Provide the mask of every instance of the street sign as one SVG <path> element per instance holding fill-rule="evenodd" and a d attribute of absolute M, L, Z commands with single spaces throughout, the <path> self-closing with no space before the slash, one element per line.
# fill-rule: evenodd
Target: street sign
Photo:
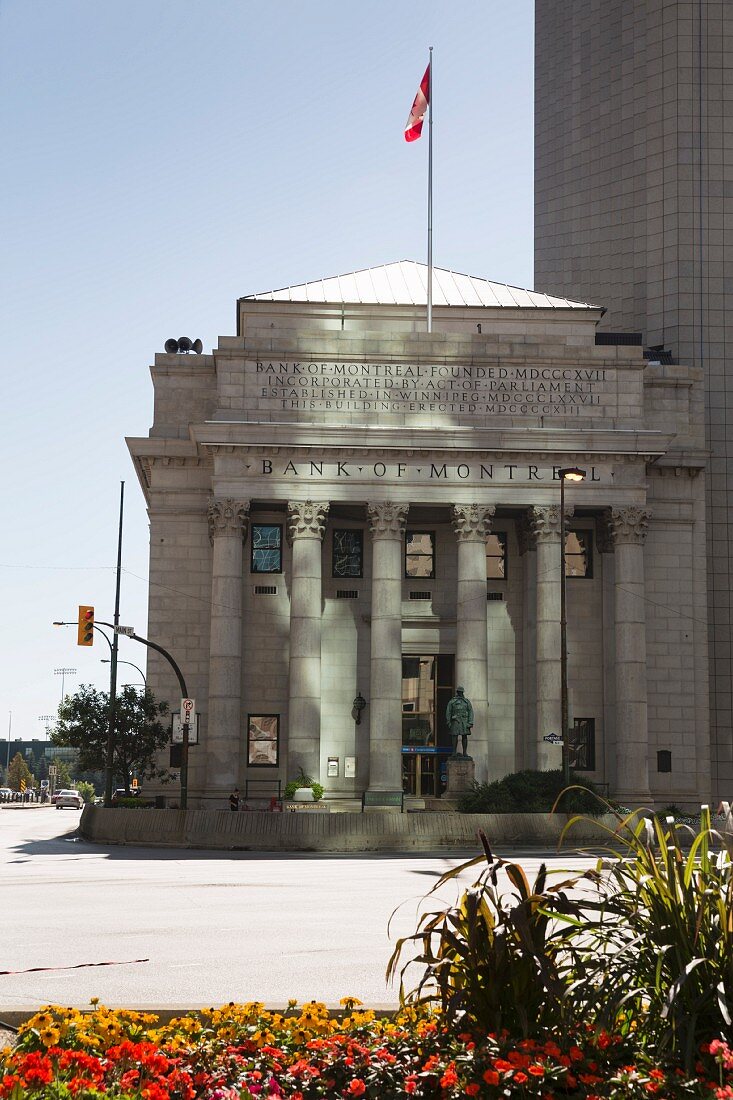
<path fill-rule="evenodd" d="M 55 777 L 57 773 L 57 769 L 56 765 L 49 765 L 48 769 L 49 777 L 51 778 Z"/>
<path fill-rule="evenodd" d="M 171 740 L 173 744 L 181 744 L 183 740 L 183 726 L 179 712 L 173 712 L 171 716 L 172 721 L 171 732 Z M 198 713 L 194 713 L 189 722 L 188 738 L 187 739 L 189 745 L 199 744 L 199 717 Z"/>
<path fill-rule="evenodd" d="M 113 628 L 115 634 L 127 636 L 133 636 L 135 632 L 135 628 L 130 626 L 117 626 Z"/>
<path fill-rule="evenodd" d="M 40 787 L 43 791 L 49 787 L 49 780 L 45 779 L 40 781 Z"/>
<path fill-rule="evenodd" d="M 193 716 L 195 712 L 195 700 L 188 698 L 181 698 L 180 711 L 183 721 L 188 720 L 190 723 L 193 719 Z"/>
<path fill-rule="evenodd" d="M 553 732 L 548 734 L 543 737 L 543 740 L 554 745 L 561 744 L 563 740 L 561 736 Z"/>

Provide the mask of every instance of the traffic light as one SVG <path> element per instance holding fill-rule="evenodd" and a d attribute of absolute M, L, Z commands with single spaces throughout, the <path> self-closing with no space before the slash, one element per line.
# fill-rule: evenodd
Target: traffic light
<path fill-rule="evenodd" d="M 91 606 L 79 606 L 78 617 L 78 633 L 77 644 L 81 646 L 92 646 L 94 638 L 94 608 Z"/>

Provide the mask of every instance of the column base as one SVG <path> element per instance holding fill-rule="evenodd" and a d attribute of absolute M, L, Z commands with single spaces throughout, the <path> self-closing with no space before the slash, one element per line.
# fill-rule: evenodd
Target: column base
<path fill-rule="evenodd" d="M 623 806 L 631 810 L 644 807 L 650 807 L 654 800 L 649 790 L 628 790 L 620 789 L 612 792 L 612 798 Z"/>

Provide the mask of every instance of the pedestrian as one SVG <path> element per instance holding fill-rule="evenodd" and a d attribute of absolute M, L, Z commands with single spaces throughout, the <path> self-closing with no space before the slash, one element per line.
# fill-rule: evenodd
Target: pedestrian
<path fill-rule="evenodd" d="M 236 811 L 239 809 L 240 801 L 239 789 L 235 787 L 232 793 L 230 794 L 229 799 L 230 811 Z"/>

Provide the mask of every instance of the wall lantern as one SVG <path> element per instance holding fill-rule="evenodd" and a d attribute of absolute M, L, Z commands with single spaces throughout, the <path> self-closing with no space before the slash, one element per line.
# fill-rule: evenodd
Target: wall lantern
<path fill-rule="evenodd" d="M 361 724 L 361 714 L 367 704 L 365 699 L 358 690 L 357 694 L 353 701 L 353 713 L 356 725 Z"/>

